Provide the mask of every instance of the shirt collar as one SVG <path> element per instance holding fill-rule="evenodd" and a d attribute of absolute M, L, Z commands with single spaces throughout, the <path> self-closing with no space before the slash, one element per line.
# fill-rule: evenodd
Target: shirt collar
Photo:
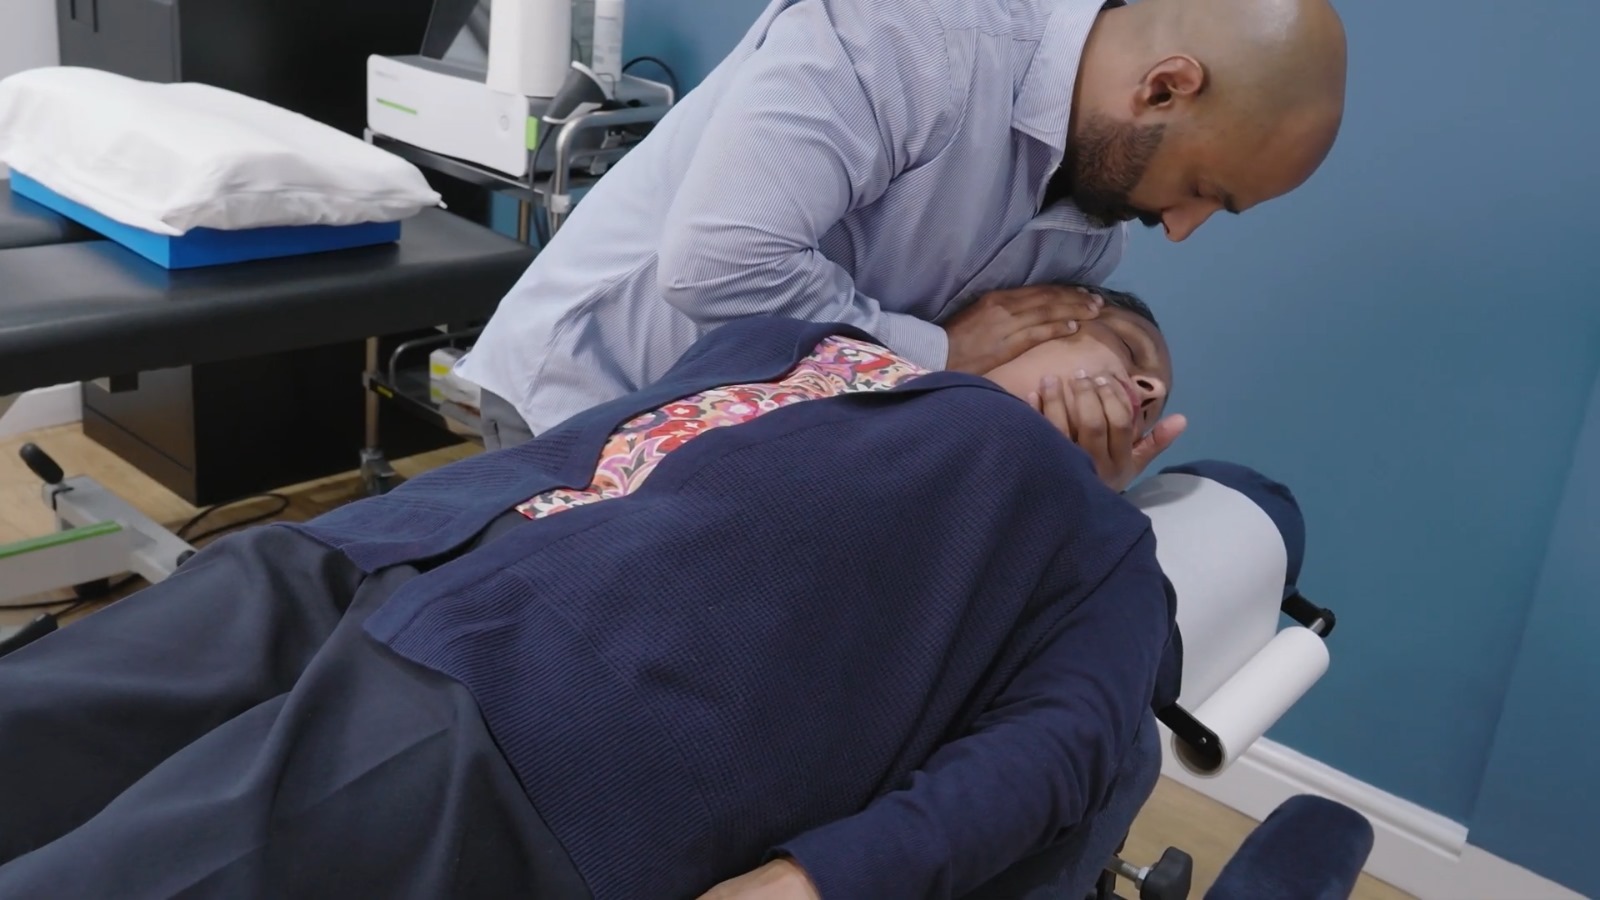
<path fill-rule="evenodd" d="M 1076 80 L 1084 46 L 1101 9 L 1125 6 L 1125 0 L 1056 0 L 1029 63 L 1014 104 L 1013 127 L 1059 151 L 1064 153 Z"/>

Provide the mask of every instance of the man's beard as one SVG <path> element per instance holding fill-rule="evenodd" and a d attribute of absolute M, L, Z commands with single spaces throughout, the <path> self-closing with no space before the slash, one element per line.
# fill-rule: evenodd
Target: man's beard
<path fill-rule="evenodd" d="M 1071 179 L 1070 196 L 1075 206 L 1099 227 L 1110 227 L 1121 222 L 1137 219 L 1148 227 L 1157 227 L 1162 223 L 1159 214 L 1133 207 L 1128 197 L 1142 179 L 1154 155 L 1163 141 L 1165 125 L 1160 124 L 1141 126 L 1121 123 L 1105 117 L 1087 117 L 1080 122 L 1061 164 Z"/>

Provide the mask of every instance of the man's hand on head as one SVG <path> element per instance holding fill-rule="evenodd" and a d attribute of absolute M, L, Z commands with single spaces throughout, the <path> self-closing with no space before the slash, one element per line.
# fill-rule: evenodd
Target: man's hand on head
<path fill-rule="evenodd" d="M 723 882 L 702 895 L 698 900 L 820 900 L 820 895 L 804 870 L 791 859 L 779 858 L 745 874 Z"/>
<path fill-rule="evenodd" d="M 1166 416 L 1145 436 L 1135 435 L 1137 418 L 1121 385 L 1106 377 L 1090 378 L 1080 372 L 1065 385 L 1056 377 L 1047 377 L 1029 402 L 1056 427 L 1090 456 L 1102 481 L 1120 493 L 1138 478 L 1154 459 L 1174 443 L 1186 427 L 1186 419 L 1180 415 Z"/>
<path fill-rule="evenodd" d="M 1042 285 L 989 292 L 955 315 L 944 326 L 948 339 L 947 370 L 981 375 L 1011 361 L 1039 344 L 1076 333 L 1080 321 L 1096 318 L 1104 303 L 1101 297 L 1083 288 Z"/>

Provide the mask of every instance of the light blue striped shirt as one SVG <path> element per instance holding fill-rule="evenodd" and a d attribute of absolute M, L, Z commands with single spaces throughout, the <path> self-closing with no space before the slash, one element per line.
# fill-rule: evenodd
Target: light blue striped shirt
<path fill-rule="evenodd" d="M 703 332 L 744 315 L 776 315 L 857 325 L 925 368 L 943 368 L 948 348 L 940 323 L 985 291 L 1051 281 L 1102 282 L 1121 260 L 1126 227 L 1097 228 L 1067 202 L 1039 211 L 1047 183 L 1062 159 L 1080 55 L 1102 0 L 774 0 L 730 55 L 587 194 L 502 303 L 458 372 L 515 405 L 534 432 L 658 379 Z"/>

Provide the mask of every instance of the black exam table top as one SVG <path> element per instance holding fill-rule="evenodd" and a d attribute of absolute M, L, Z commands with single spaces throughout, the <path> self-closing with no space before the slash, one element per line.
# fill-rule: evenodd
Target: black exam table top
<path fill-rule="evenodd" d="M 88 229 L 56 213 L 25 198 L 12 194 L 4 178 L 0 180 L 0 249 L 45 245 L 96 239 L 97 235 Z"/>
<path fill-rule="evenodd" d="M 102 240 L 0 249 L 0 397 L 37 387 L 294 350 L 487 318 L 534 257 L 534 249 L 448 212 L 431 208 L 404 222 L 401 239 L 395 244 L 197 269 L 168 271 L 111 242 Z"/>

